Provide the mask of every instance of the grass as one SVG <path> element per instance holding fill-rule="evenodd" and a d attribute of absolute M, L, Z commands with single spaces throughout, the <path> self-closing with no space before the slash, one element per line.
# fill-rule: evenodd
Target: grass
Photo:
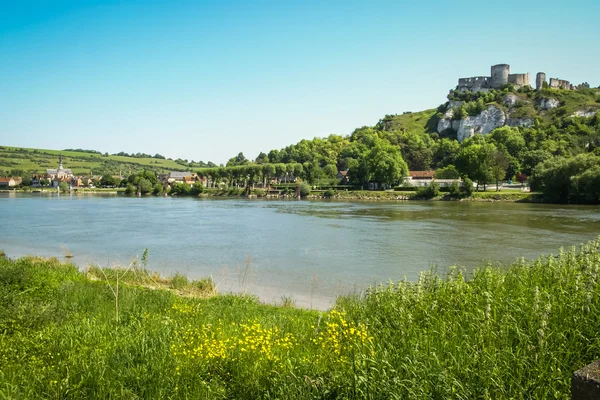
<path fill-rule="evenodd" d="M 282 299 L 282 306 L 263 305 L 249 295 L 224 295 L 182 298 L 175 290 L 198 285 L 176 275 L 168 280 L 135 265 L 132 275 L 112 268 L 99 271 L 97 266 L 80 273 L 75 266 L 54 259 L 24 258 L 16 260 L 0 259 L 0 398 L 74 398 L 188 398 L 243 399 L 274 398 L 313 399 L 358 398 L 387 399 L 568 399 L 571 372 L 600 357 L 600 240 L 531 262 L 520 261 L 506 267 L 483 266 L 471 274 L 454 267 L 443 277 L 433 271 L 422 273 L 417 282 L 398 282 L 372 287 L 357 295 L 339 298 L 334 308 L 326 312 L 293 308 L 291 299 Z M 108 285 L 118 273 L 123 278 L 119 297 L 120 319 L 115 321 L 115 301 Z"/>
<path fill-rule="evenodd" d="M 434 131 L 437 121 L 436 119 L 435 124 L 432 122 L 437 112 L 437 109 L 430 109 L 422 111 L 406 113 L 398 115 L 389 116 L 389 120 L 386 120 L 383 127 L 387 130 L 398 130 L 419 133 L 426 133 Z"/>

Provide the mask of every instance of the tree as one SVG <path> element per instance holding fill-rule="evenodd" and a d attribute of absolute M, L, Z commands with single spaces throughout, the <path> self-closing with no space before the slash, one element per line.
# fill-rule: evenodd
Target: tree
<path fill-rule="evenodd" d="M 268 163 L 263 165 L 262 169 L 263 183 L 263 187 L 266 187 L 268 182 L 270 182 L 276 174 L 276 169 L 274 165 L 270 163 Z"/>
<path fill-rule="evenodd" d="M 457 158 L 457 167 L 461 173 L 468 176 L 476 181 L 478 190 L 480 184 L 484 184 L 484 191 L 487 185 L 493 178 L 491 166 L 492 158 L 496 148 L 493 144 L 486 143 L 476 136 L 464 142 Z"/>
<path fill-rule="evenodd" d="M 68 191 L 69 191 L 69 186 L 65 181 L 61 181 L 58 186 L 60 191 L 60 192 L 64 193 Z"/>
<path fill-rule="evenodd" d="M 114 178 L 110 175 L 104 175 L 100 181 L 99 183 L 100 187 L 113 187 L 117 186 L 117 183 L 115 178 Z"/>
<path fill-rule="evenodd" d="M 505 179 L 506 171 L 509 165 L 508 160 L 504 152 L 496 149 L 491 155 L 490 166 L 492 173 L 493 178 L 495 179 L 496 185 L 496 191 L 499 191 L 499 181 Z"/>
<path fill-rule="evenodd" d="M 571 194 L 571 199 L 575 202 L 596 204 L 600 202 L 600 164 L 599 164 L 573 177 L 571 180 L 572 189 Z"/>
<path fill-rule="evenodd" d="M 239 166 L 248 164 L 250 162 L 246 158 L 242 152 L 239 152 L 237 156 L 230 159 L 228 161 L 226 165 L 227 167 L 234 166 Z"/>
<path fill-rule="evenodd" d="M 258 164 L 264 164 L 269 163 L 269 156 L 263 152 L 260 152 L 255 161 Z"/>
<path fill-rule="evenodd" d="M 458 141 L 444 138 L 436 142 L 433 148 L 433 158 L 432 160 L 434 168 L 439 168 L 447 166 L 455 163 L 455 159 L 460 149 L 460 145 Z"/>
<path fill-rule="evenodd" d="M 582 178 L 578 177 L 587 171 L 597 168 L 600 164 L 600 157 L 590 153 L 579 155 L 571 158 L 557 157 L 547 160 L 536 166 L 532 174 L 530 181 L 532 189 L 542 191 L 544 195 L 545 200 L 552 202 L 565 203 L 572 199 L 578 201 L 586 195 L 586 191 L 582 191 L 582 187 L 586 187 L 583 182 L 593 182 L 592 177 L 587 175 Z"/>
<path fill-rule="evenodd" d="M 141 178 L 138 183 L 138 187 L 139 191 L 141 194 L 145 194 L 150 193 L 153 189 L 153 185 L 151 181 L 145 178 Z"/>
<path fill-rule="evenodd" d="M 370 179 L 386 185 L 391 186 L 401 181 L 404 177 L 408 175 L 408 168 L 406 163 L 403 159 L 398 148 L 382 140 L 378 140 L 374 147 L 369 152 L 366 161 Z"/>
<path fill-rule="evenodd" d="M 156 183 L 153 187 L 153 194 L 155 195 L 159 195 L 159 196 L 163 194 L 164 190 L 164 188 L 162 184 L 160 183 Z"/>
<path fill-rule="evenodd" d="M 516 175 L 516 180 L 521 183 L 521 186 L 525 185 L 524 184 L 524 182 L 526 182 L 528 178 L 524 173 L 520 172 L 519 171 Z"/>
<path fill-rule="evenodd" d="M 438 169 L 435 173 L 435 178 L 438 179 L 457 179 L 461 176 L 460 175 L 458 171 L 454 165 L 451 164 L 447 166 L 448 167 Z"/>

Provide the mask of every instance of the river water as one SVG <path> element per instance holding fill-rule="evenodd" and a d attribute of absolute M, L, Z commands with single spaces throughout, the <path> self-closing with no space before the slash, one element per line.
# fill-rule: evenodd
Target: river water
<path fill-rule="evenodd" d="M 112 195 L 73 195 L 0 193 L 0 247 L 10 258 L 28 254 L 63 257 L 67 249 L 73 256 L 72 261 L 81 266 L 96 264 L 103 266 L 126 265 L 147 248 L 149 252 L 148 268 L 166 275 L 181 272 L 192 278 L 212 276 L 220 292 L 249 291 L 267 302 L 278 302 L 283 296 L 290 297 L 301 307 L 327 308 L 337 295 L 358 291 L 372 284 L 406 278 L 414 281 L 420 271 L 436 268 L 441 271 L 454 264 L 471 269 L 486 262 L 510 262 L 522 257 L 529 259 L 593 239 L 600 234 L 600 207 L 505 203 L 454 202 L 362 202 L 172 198 L 153 197 L 141 198 Z"/>

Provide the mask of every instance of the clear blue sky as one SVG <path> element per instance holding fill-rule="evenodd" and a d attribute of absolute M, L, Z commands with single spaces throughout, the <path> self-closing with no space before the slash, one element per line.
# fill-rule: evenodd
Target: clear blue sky
<path fill-rule="evenodd" d="M 512 72 L 546 72 L 548 76 L 599 85 L 600 0 L 560 1 L 335 1 L 289 0 L 217 1 L 59 1 L 0 0 L 0 145 L 57 149 L 87 148 L 111 152 L 141 152 L 221 163 L 241 151 L 249 158 L 309 137 L 349 133 L 356 127 L 375 124 L 383 115 L 437 107 L 460 77 L 489 74 L 490 64 L 510 63 Z"/>

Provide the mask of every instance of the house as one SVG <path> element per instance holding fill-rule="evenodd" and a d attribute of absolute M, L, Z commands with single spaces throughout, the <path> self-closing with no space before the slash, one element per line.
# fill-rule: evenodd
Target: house
<path fill-rule="evenodd" d="M 404 185 L 409 186 L 428 186 L 433 180 L 435 175 L 435 171 L 431 170 L 427 170 L 425 171 L 409 171 L 409 177 L 405 178 Z"/>
<path fill-rule="evenodd" d="M 43 175 L 37 174 L 32 176 L 31 187 L 41 187 L 42 185 L 42 181 L 45 181 L 45 176 Z"/>
<path fill-rule="evenodd" d="M 78 177 L 73 177 L 71 180 L 71 187 L 76 188 L 84 187 L 84 185 L 83 180 L 81 176 L 76 176 Z"/>
<path fill-rule="evenodd" d="M 450 187 L 451 184 L 455 182 L 461 182 L 461 179 L 435 179 L 435 171 L 431 170 L 425 171 L 409 171 L 409 176 L 405 179 L 404 183 L 406 186 L 410 186 L 425 187 L 431 185 L 431 183 L 435 181 L 440 187 Z"/>
<path fill-rule="evenodd" d="M 197 182 L 202 182 L 206 186 L 207 181 L 207 177 L 200 177 L 195 173 L 187 171 L 182 172 L 174 171 L 167 174 L 163 174 L 159 175 L 159 180 L 163 182 L 163 184 L 184 183 L 193 186 Z"/>
<path fill-rule="evenodd" d="M 8 188 L 17 186 L 21 184 L 22 180 L 20 177 L 0 177 L 0 188 Z"/>
<path fill-rule="evenodd" d="M 182 172 L 177 171 L 173 171 L 165 175 L 161 175 L 161 177 L 164 183 L 166 183 L 170 184 L 174 182 L 180 183 L 184 182 L 186 177 L 192 177 L 193 173 L 188 171 Z"/>

